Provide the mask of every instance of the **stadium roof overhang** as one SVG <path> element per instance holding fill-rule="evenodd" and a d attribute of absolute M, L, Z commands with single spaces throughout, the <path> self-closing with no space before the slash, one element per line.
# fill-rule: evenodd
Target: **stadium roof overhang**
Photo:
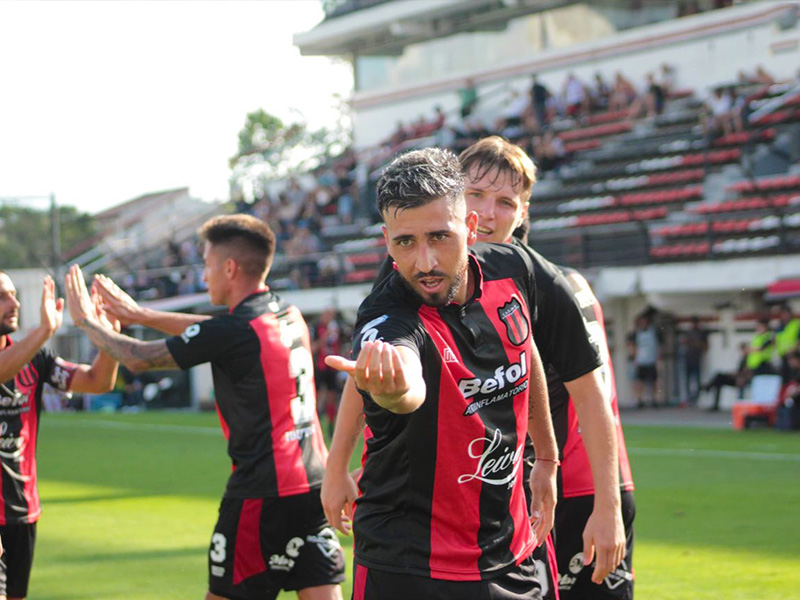
<path fill-rule="evenodd" d="M 340 56 L 367 55 L 398 55 L 408 45 L 459 33 L 473 31 L 494 31 L 504 29 L 510 20 L 520 16 L 574 3 L 575 0 L 404 0 L 393 2 L 388 2 L 323 21 L 312 30 L 294 35 L 294 43 L 304 55 Z"/>

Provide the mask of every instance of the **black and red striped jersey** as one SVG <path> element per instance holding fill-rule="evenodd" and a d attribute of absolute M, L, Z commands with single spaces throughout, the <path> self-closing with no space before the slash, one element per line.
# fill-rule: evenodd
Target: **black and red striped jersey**
<path fill-rule="evenodd" d="M 422 304 L 395 272 L 380 282 L 360 307 L 354 338 L 353 356 L 357 355 L 363 342 L 379 339 L 409 348 L 420 356 L 427 389 L 425 401 L 414 413 L 402 415 L 387 412 L 362 391 L 367 424 L 370 430 L 355 517 L 355 551 L 357 562 L 370 568 L 452 580 L 479 580 L 499 574 L 528 557 L 536 544 L 528 521 L 521 474 L 523 448 L 527 432 L 529 383 L 535 292 L 532 263 L 524 253 L 509 245 L 481 244 L 470 249 L 469 265 L 476 282 L 474 295 L 463 305 L 452 304 L 438 308 Z"/>
<path fill-rule="evenodd" d="M 63 360 L 48 349 L 42 347 L 34 357 L 14 378 L 0 386 L 0 460 L 2 467 L 0 478 L 0 525 L 36 522 L 40 516 L 41 510 L 37 484 L 36 450 L 39 424 L 42 407 L 42 395 L 45 383 L 61 391 L 69 391 L 77 366 Z M 7 344 L 11 345 L 11 338 L 6 336 Z"/>
<path fill-rule="evenodd" d="M 574 405 L 563 382 L 552 366 L 548 366 L 548 389 L 555 431 L 561 454 L 560 493 L 563 497 L 592 496 L 595 492 L 591 468 Z M 585 331 L 584 337 L 596 348 L 601 357 L 601 373 L 606 395 L 610 402 L 616 428 L 618 444 L 620 488 L 626 491 L 632 491 L 634 486 L 619 414 L 615 379 L 607 341 L 602 308 L 585 278 L 572 268 L 560 268 L 572 291 L 575 304 L 580 309 Z"/>
<path fill-rule="evenodd" d="M 249 296 L 228 313 L 191 325 L 181 335 L 167 339 L 167 347 L 178 365 L 184 369 L 206 362 L 211 362 L 217 411 L 228 446 L 233 468 L 225 493 L 226 497 L 247 498 L 282 497 L 305 493 L 321 485 L 327 453 L 317 415 L 313 361 L 308 328 L 298 309 L 281 301 L 275 294 L 264 288 Z"/>
<path fill-rule="evenodd" d="M 562 462 L 559 472 L 558 487 L 560 497 L 572 497 L 595 494 L 590 464 L 581 435 L 576 411 L 564 384 L 600 368 L 614 415 L 618 437 L 620 476 L 620 488 L 633 491 L 633 483 L 619 416 L 615 381 L 607 343 L 602 309 L 588 283 L 576 270 L 555 265 L 530 248 L 514 240 L 515 245 L 525 250 L 534 264 L 536 276 L 538 321 L 534 337 L 546 370 L 551 413 Z"/>

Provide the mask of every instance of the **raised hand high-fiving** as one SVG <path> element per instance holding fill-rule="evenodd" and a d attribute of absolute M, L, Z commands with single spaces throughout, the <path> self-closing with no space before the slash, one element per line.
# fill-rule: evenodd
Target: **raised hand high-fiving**
<path fill-rule="evenodd" d="M 140 308 L 136 301 L 128 294 L 119 287 L 113 280 L 106 276 L 98 274 L 94 278 L 92 289 L 100 296 L 103 302 L 103 307 L 107 314 L 117 319 L 122 325 L 127 326 L 136 322 L 140 312 Z"/>
<path fill-rule="evenodd" d="M 56 297 L 54 280 L 48 275 L 44 279 L 43 283 L 40 316 L 40 326 L 48 332 L 51 337 L 59 328 L 63 321 L 64 300 Z"/>

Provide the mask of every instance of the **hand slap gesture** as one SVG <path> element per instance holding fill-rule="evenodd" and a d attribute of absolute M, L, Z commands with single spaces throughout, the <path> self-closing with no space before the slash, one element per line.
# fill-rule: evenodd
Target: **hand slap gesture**
<path fill-rule="evenodd" d="M 96 307 L 87 289 L 81 269 L 78 265 L 72 265 L 69 270 L 65 278 L 65 286 L 67 298 L 67 305 L 74 324 L 79 327 L 88 322 L 93 322 L 103 324 L 98 317 Z"/>
<path fill-rule="evenodd" d="M 419 357 L 408 348 L 400 347 L 381 341 L 363 343 L 356 361 L 349 360 L 340 356 L 330 355 L 325 358 L 326 364 L 332 368 L 345 372 L 352 376 L 358 388 L 369 394 L 376 403 L 386 409 L 398 413 L 409 413 L 417 409 L 424 402 L 425 389 Z"/>
<path fill-rule="evenodd" d="M 41 327 L 45 328 L 51 335 L 61 326 L 63 319 L 64 300 L 55 296 L 55 283 L 49 275 L 44 278 L 42 292 L 40 320 Z"/>
<path fill-rule="evenodd" d="M 97 291 L 103 302 L 103 307 L 107 314 L 114 317 L 126 326 L 135 323 L 140 310 L 139 306 L 133 298 L 124 291 L 111 279 L 104 275 L 95 275 L 93 283 L 93 291 Z"/>

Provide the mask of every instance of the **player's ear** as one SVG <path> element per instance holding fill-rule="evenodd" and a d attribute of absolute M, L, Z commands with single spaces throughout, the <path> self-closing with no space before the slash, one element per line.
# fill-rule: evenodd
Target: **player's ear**
<path fill-rule="evenodd" d="M 388 249 L 389 244 L 388 233 L 386 226 L 387 225 L 382 225 L 381 228 L 385 243 Z"/>
<path fill-rule="evenodd" d="M 530 203 L 526 201 L 523 205 L 522 209 L 518 218 L 518 222 L 515 225 L 514 229 L 516 229 L 524 223 L 526 214 L 528 213 Z"/>
<path fill-rule="evenodd" d="M 475 243 L 477 239 L 477 229 L 479 218 L 477 212 L 471 210 L 467 215 L 466 219 L 467 233 L 467 244 L 471 245 Z"/>
<path fill-rule="evenodd" d="M 236 275 L 239 269 L 238 263 L 232 258 L 226 258 L 224 265 L 225 274 L 227 279 L 233 279 Z"/>

